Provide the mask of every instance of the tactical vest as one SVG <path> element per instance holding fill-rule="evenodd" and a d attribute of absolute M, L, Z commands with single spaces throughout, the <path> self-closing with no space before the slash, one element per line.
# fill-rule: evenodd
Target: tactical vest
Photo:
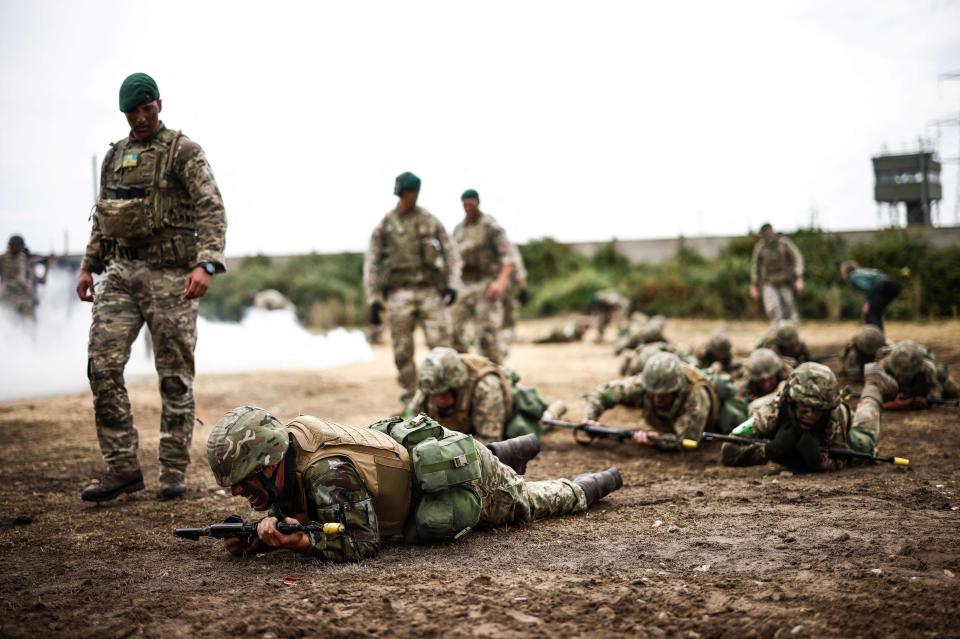
<path fill-rule="evenodd" d="M 299 510 L 294 518 L 302 522 L 311 520 L 307 501 L 308 487 L 304 485 L 304 474 L 311 465 L 322 459 L 335 456 L 348 458 L 359 473 L 372 498 L 382 538 L 402 534 L 404 523 L 411 507 L 411 468 L 407 450 L 388 435 L 374 430 L 338 424 L 309 416 L 301 416 L 286 424 L 287 432 L 293 435 L 293 441 L 297 454 L 296 477 L 302 499 Z"/>
<path fill-rule="evenodd" d="M 794 278 L 794 266 L 791 262 L 792 257 L 789 247 L 779 236 L 773 245 L 764 242 L 761 251 L 761 278 L 763 282 L 779 286 L 792 282 Z"/>
<path fill-rule="evenodd" d="M 704 388 L 709 396 L 710 408 L 707 420 L 708 427 L 716 423 L 719 416 L 719 399 L 715 389 L 704 373 L 689 365 L 683 364 L 683 369 L 687 382 L 686 387 L 674 403 L 667 415 L 661 416 L 654 411 L 651 405 L 645 413 L 645 420 L 659 432 L 672 432 L 673 424 L 679 416 L 690 396 L 699 388 Z"/>
<path fill-rule="evenodd" d="M 487 222 L 486 215 L 481 213 L 474 223 L 462 222 L 455 233 L 455 237 L 462 261 L 462 279 L 464 283 L 473 283 L 495 278 L 499 273 L 501 266 L 501 261 L 496 249 L 493 225 Z"/>
<path fill-rule="evenodd" d="M 193 266 L 197 258 L 196 213 L 192 199 L 173 171 L 176 154 L 182 136 L 181 132 L 163 128 L 150 140 L 143 143 L 126 138 L 112 145 L 105 167 L 102 196 L 97 202 L 95 216 L 103 239 L 118 250 L 118 255 L 125 255 L 124 249 L 143 249 L 146 254 L 142 257 L 158 264 Z"/>
<path fill-rule="evenodd" d="M 484 357 L 470 354 L 464 354 L 459 357 L 467 368 L 468 376 L 466 384 L 458 390 L 456 403 L 452 412 L 440 418 L 438 409 L 432 401 L 428 400 L 428 415 L 439 421 L 447 428 L 464 433 L 473 433 L 471 422 L 471 407 L 475 390 L 480 379 L 489 374 L 495 374 L 499 380 L 505 400 L 505 418 L 510 416 L 512 409 L 512 387 L 510 381 L 500 367 Z"/>
<path fill-rule="evenodd" d="M 441 243 L 436 235 L 434 226 L 428 213 L 416 206 L 412 212 L 400 213 L 397 209 L 388 213 L 385 222 L 387 231 L 381 234 L 382 241 L 383 265 L 385 272 L 384 286 L 389 290 L 410 286 L 425 285 L 442 286 L 446 280 L 447 261 Z"/>
<path fill-rule="evenodd" d="M 0 280 L 9 290 L 18 289 L 24 289 L 29 288 L 32 277 L 29 255 L 24 251 L 17 254 L 10 252 L 0 254 Z"/>

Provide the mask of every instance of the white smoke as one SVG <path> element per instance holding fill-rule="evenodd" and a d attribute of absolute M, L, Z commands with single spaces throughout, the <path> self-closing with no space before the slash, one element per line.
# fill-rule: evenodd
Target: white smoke
<path fill-rule="evenodd" d="M 40 287 L 40 301 L 34 322 L 25 321 L 8 309 L 0 307 L 0 401 L 85 391 L 88 387 L 86 374 L 88 337 L 92 305 L 79 302 L 74 291 L 75 273 L 64 269 L 51 269 L 45 286 Z M 372 359 L 372 352 L 360 331 L 339 328 L 324 335 L 312 334 L 300 325 L 292 311 L 251 309 L 241 323 L 227 323 L 198 319 L 197 374 L 212 373 L 245 372 L 257 370 L 312 370 Z M 149 378 L 156 375 L 144 328 L 133 346 L 125 374 L 127 380 Z"/>

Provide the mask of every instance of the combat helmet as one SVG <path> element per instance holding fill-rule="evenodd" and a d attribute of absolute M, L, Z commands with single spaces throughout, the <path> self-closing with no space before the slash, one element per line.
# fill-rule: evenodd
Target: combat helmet
<path fill-rule="evenodd" d="M 793 322 L 781 322 L 777 328 L 775 334 L 775 338 L 778 343 L 783 346 L 796 346 L 799 342 L 799 336 L 797 328 Z"/>
<path fill-rule="evenodd" d="M 773 377 L 779 375 L 783 369 L 783 359 L 773 351 L 766 348 L 760 348 L 753 351 L 747 360 L 745 366 L 748 379 L 754 382 Z"/>
<path fill-rule="evenodd" d="M 265 409 L 251 406 L 240 406 L 228 412 L 214 425 L 207 442 L 207 456 L 210 467 L 218 484 L 224 488 L 238 483 L 250 476 L 261 472 L 265 467 L 280 463 L 289 445 L 288 435 L 283 425 Z"/>
<path fill-rule="evenodd" d="M 868 324 L 863 326 L 854 339 L 854 346 L 859 353 L 873 359 L 879 350 L 886 345 L 886 341 L 884 335 L 875 325 Z"/>
<path fill-rule="evenodd" d="M 686 377 L 681 360 L 675 353 L 663 352 L 652 355 L 646 363 L 641 374 L 641 382 L 644 389 L 649 393 L 657 395 L 663 395 L 675 393 L 684 389 L 686 385 Z"/>
<path fill-rule="evenodd" d="M 895 376 L 900 379 L 905 379 L 915 376 L 923 367 L 924 356 L 920 346 L 915 342 L 911 340 L 905 340 L 894 345 L 888 358 L 886 368 Z"/>
<path fill-rule="evenodd" d="M 630 362 L 628 374 L 633 375 L 641 374 L 647 363 L 654 355 L 665 352 L 672 353 L 674 348 L 667 342 L 659 341 L 646 344 L 641 347 L 633 357 Z"/>
<path fill-rule="evenodd" d="M 829 368 L 822 364 L 811 362 L 802 364 L 793 371 L 788 379 L 787 386 L 788 396 L 794 401 L 809 407 L 830 410 L 836 407 L 840 402 L 838 381 L 835 375 Z"/>
<path fill-rule="evenodd" d="M 718 330 L 712 334 L 705 347 L 705 351 L 711 354 L 716 358 L 721 360 L 730 358 L 732 354 L 732 344 L 730 339 L 724 331 Z"/>
<path fill-rule="evenodd" d="M 469 375 L 467 368 L 460 356 L 454 349 L 447 347 L 436 347 L 430 353 L 419 370 L 418 386 L 426 394 L 436 394 L 451 390 L 459 389 L 467 383 Z"/>

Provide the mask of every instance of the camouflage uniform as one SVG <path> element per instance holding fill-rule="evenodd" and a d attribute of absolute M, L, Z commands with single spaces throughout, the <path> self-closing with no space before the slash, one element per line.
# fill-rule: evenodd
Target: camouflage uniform
<path fill-rule="evenodd" d="M 847 377 L 854 381 L 863 381 L 863 369 L 865 364 L 875 361 L 879 352 L 886 346 L 887 342 L 882 332 L 874 325 L 868 324 L 863 326 L 856 336 L 847 343 L 842 351 L 841 358 L 843 371 Z"/>
<path fill-rule="evenodd" d="M 748 358 L 744 366 L 744 375 L 737 385 L 735 397 L 725 403 L 720 411 L 719 428 L 720 432 L 727 433 L 758 411 L 760 407 L 774 398 L 794 368 L 770 349 L 756 349 Z M 777 385 L 768 391 L 761 387 L 762 381 L 773 379 Z"/>
<path fill-rule="evenodd" d="M 951 399 L 960 397 L 960 388 L 950 375 L 946 366 L 938 361 L 928 348 L 910 340 L 906 340 L 892 345 L 889 353 L 880 361 L 883 368 L 898 381 L 900 396 L 906 398 Z"/>
<path fill-rule="evenodd" d="M 717 331 L 711 335 L 707 343 L 696 353 L 696 358 L 698 363 L 698 367 L 704 369 L 715 365 L 719 372 L 725 372 L 729 373 L 733 372 L 736 368 L 733 361 L 732 344 L 729 337 L 722 331 Z"/>
<path fill-rule="evenodd" d="M 444 289 L 458 289 L 460 282 L 460 260 L 458 251 L 438 219 L 421 207 L 415 205 L 410 211 L 400 211 L 398 207 L 388 212 L 373 231 L 364 262 L 364 287 L 368 304 L 381 303 L 385 300 L 399 383 L 404 390 L 403 401 L 409 401 L 415 390 L 417 378 L 414 360 L 414 332 L 418 324 L 422 326 L 429 347 L 451 345 L 449 314 L 441 296 Z"/>
<path fill-rule="evenodd" d="M 421 367 L 419 373 L 418 390 L 404 414 L 416 415 L 422 412 L 446 427 L 457 431 L 471 434 L 481 441 L 496 441 L 504 438 L 504 428 L 512 409 L 512 391 L 510 382 L 503 370 L 495 363 L 480 356 L 459 353 L 449 348 L 440 347 L 432 350 Z M 439 409 L 431 398 L 435 394 L 450 390 L 455 396 L 457 403 L 448 410 Z"/>
<path fill-rule="evenodd" d="M 778 234 L 769 242 L 763 239 L 759 240 L 753 250 L 751 264 L 751 284 L 761 290 L 765 312 L 774 324 L 784 320 L 796 321 L 798 317 L 795 299 L 794 288 L 796 279 L 802 277 L 804 272 L 804 260 L 799 250 L 789 238 Z"/>
<path fill-rule="evenodd" d="M 619 336 L 615 348 L 617 354 L 621 354 L 624 350 L 637 348 L 642 345 L 658 342 L 667 342 L 663 332 L 667 320 L 661 315 L 657 315 L 649 319 L 644 316 L 642 320 L 631 320 L 624 333 Z"/>
<path fill-rule="evenodd" d="M 251 407 L 240 407 L 228 413 L 215 425 L 208 442 L 208 457 L 218 483 L 225 487 L 263 470 L 263 463 L 244 468 L 245 457 L 264 458 L 262 447 L 270 450 L 265 456 L 271 464 L 285 458 L 285 475 L 289 480 L 268 513 L 279 518 L 292 517 L 304 524 L 314 522 L 339 522 L 346 526 L 346 534 L 337 536 L 313 533 L 308 554 L 324 560 L 339 562 L 352 562 L 376 556 L 382 539 L 401 533 L 395 521 L 384 523 L 383 512 L 401 513 L 412 512 L 416 493 L 395 489 L 401 478 L 395 476 L 389 486 L 382 486 L 379 498 L 364 483 L 363 474 L 350 458 L 357 448 L 346 446 L 343 455 L 338 454 L 338 441 L 326 442 L 333 454 L 310 464 L 301 472 L 297 459 L 310 454 L 294 431 L 309 432 L 316 427 L 310 424 L 329 425 L 348 436 L 363 441 L 381 435 L 366 428 L 335 424 L 309 417 L 299 417 L 284 428 L 265 411 Z M 588 504 L 585 490 L 571 480 L 563 479 L 529 482 L 502 463 L 483 445 L 476 447 L 481 477 L 475 487 L 482 501 L 478 528 L 523 523 L 585 510 Z M 246 415 L 265 416 L 265 427 L 250 427 L 238 422 Z M 267 440 L 290 433 L 286 450 Z M 399 467 L 410 469 L 404 452 Z M 241 466 L 237 473 L 231 472 L 231 463 Z M 383 503 L 405 498 L 407 503 Z M 253 552 L 267 551 L 262 543 Z"/>
<path fill-rule="evenodd" d="M 15 253 L 9 249 L 0 256 L 0 302 L 22 317 L 33 317 L 35 302 L 33 295 L 33 273 L 29 253 L 24 249 Z"/>
<path fill-rule="evenodd" d="M 857 451 L 871 453 L 875 451 L 880 433 L 881 404 L 884 392 L 871 382 L 865 387 L 855 413 L 839 399 L 839 386 L 835 375 L 825 365 L 807 362 L 796 369 L 772 401 L 765 404 L 743 425 L 734 431 L 748 437 L 770 440 L 770 444 L 760 444 L 745 446 L 725 442 L 721 449 L 721 461 L 728 466 L 743 466 L 765 464 L 768 460 L 792 467 L 800 467 L 809 470 L 835 470 L 858 461 L 830 457 L 827 453 L 819 450 L 819 446 L 851 449 Z M 819 424 L 812 428 L 802 427 L 796 416 L 794 407 L 797 403 L 823 409 L 825 413 Z M 896 385 L 890 380 L 894 390 Z M 801 450 L 805 445 L 807 452 Z"/>
<path fill-rule="evenodd" d="M 608 409 L 620 405 L 641 409 L 648 424 L 662 434 L 656 443 L 657 447 L 666 450 L 679 450 L 681 439 L 700 440 L 704 430 L 716 423 L 719 407 L 716 391 L 704 374 L 692 366 L 682 363 L 673 353 L 658 353 L 647 362 L 642 374 L 610 382 L 599 386 L 592 392 L 586 395 L 583 420 L 596 420 Z M 655 387 L 660 379 L 678 372 L 681 380 L 671 407 L 665 411 L 657 410 L 652 403 L 649 389 L 660 390 Z"/>
<path fill-rule="evenodd" d="M 510 243 L 511 253 L 515 268 L 511 276 L 511 286 L 507 294 L 502 298 L 503 320 L 498 340 L 500 345 L 501 355 L 501 361 L 505 360 L 509 353 L 515 336 L 517 295 L 516 289 L 520 287 L 520 282 L 526 283 L 528 275 L 522 256 L 516 244 Z M 524 288 L 522 295 L 527 294 Z"/>
<path fill-rule="evenodd" d="M 559 343 L 571 343 L 581 341 L 585 333 L 589 328 L 589 321 L 585 320 L 571 320 L 566 322 L 561 326 L 552 328 L 547 334 L 537 338 L 532 342 L 536 344 Z"/>
<path fill-rule="evenodd" d="M 474 220 L 465 219 L 454 228 L 453 237 L 461 257 L 463 287 L 457 303 L 453 308 L 453 339 L 455 348 L 463 353 L 469 350 L 465 335 L 467 324 L 472 322 L 480 354 L 498 364 L 501 360 L 502 352 L 498 334 L 503 322 L 502 300 L 490 300 L 486 294 L 489 286 L 498 276 L 503 265 L 514 265 L 514 250 L 503 229 L 493 217 L 478 211 L 478 217 Z"/>
<path fill-rule="evenodd" d="M 811 360 L 811 354 L 806 344 L 800 339 L 796 326 L 791 322 L 783 322 L 771 333 L 764 335 L 757 344 L 757 348 L 765 348 L 773 351 L 782 357 L 790 358 L 795 365 Z"/>
<path fill-rule="evenodd" d="M 201 263 L 211 263 L 217 271 L 223 271 L 226 220 L 223 202 L 208 161 L 200 146 L 185 136 L 161 126 L 158 132 L 147 140 L 137 141 L 132 135 L 111 145 L 102 165 L 100 198 L 81 269 L 106 275 L 95 296 L 89 338 L 88 376 L 94 400 L 98 438 L 103 456 L 112 471 L 126 472 L 137 469 L 138 434 L 122 376 L 134 340 L 145 323 L 152 337 L 162 403 L 159 454 L 161 475 L 182 475 L 190 461 L 189 450 L 194 424 L 194 354 L 198 300 L 184 300 L 184 283 L 191 270 Z M 103 212 L 118 204 L 142 205 L 137 199 L 121 199 L 120 193 L 132 187 L 146 190 L 142 206 L 161 221 L 147 237 L 128 238 L 103 225 Z"/>
<path fill-rule="evenodd" d="M 617 292 L 612 290 L 605 290 L 598 293 L 591 299 L 590 306 L 593 313 L 596 317 L 596 343 L 602 343 L 607 327 L 621 315 L 628 305 L 627 300 Z"/>

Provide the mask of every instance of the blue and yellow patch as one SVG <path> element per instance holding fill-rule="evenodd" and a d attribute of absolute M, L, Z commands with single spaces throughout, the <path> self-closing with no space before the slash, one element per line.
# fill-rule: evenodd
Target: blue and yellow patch
<path fill-rule="evenodd" d="M 122 159 L 122 168 L 134 168 L 138 166 L 139 160 L 139 152 L 135 151 L 128 151 L 123 154 Z"/>

